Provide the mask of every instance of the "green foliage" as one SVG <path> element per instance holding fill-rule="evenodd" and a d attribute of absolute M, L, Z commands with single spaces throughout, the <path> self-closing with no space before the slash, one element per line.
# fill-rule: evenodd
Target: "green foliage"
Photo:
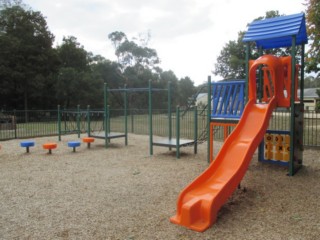
<path fill-rule="evenodd" d="M 243 36 L 243 32 L 240 32 L 238 36 L 238 40 L 236 41 L 229 41 L 221 51 L 219 57 L 217 58 L 217 62 L 215 65 L 215 71 L 213 72 L 215 75 L 219 75 L 223 77 L 225 79 L 240 79 L 245 77 L 245 56 L 244 45 L 242 41 Z"/>
<path fill-rule="evenodd" d="M 91 94 L 88 96 L 87 103 L 94 107 L 101 108 L 103 107 L 103 83 L 107 83 L 109 89 L 115 89 L 120 87 L 124 87 L 125 81 L 124 76 L 120 73 L 118 64 L 104 58 L 100 56 L 94 56 L 92 64 L 90 64 L 91 73 L 91 77 L 90 90 L 87 92 Z M 123 99 L 121 95 L 112 93 L 109 99 L 109 105 L 115 108 L 123 107 Z"/>
<path fill-rule="evenodd" d="M 109 67 L 113 64 L 101 56 L 93 56 L 92 53 L 86 51 L 73 35 L 68 37 L 64 37 L 61 45 L 57 46 L 56 52 L 59 60 L 59 68 L 55 71 L 54 76 L 55 81 L 51 89 L 53 90 L 54 94 L 49 95 L 50 101 L 53 108 L 56 108 L 57 104 L 67 108 L 75 108 L 78 104 L 83 108 L 89 105 L 94 108 L 103 108 L 103 82 L 107 82 L 112 79 L 117 67 Z"/>
<path fill-rule="evenodd" d="M 306 72 L 314 72 L 318 74 L 318 78 L 320 76 L 319 72 L 320 72 L 320 21 L 320 0 L 308 0 L 306 4 L 307 8 L 306 12 L 307 28 L 308 36 L 311 41 L 310 47 L 307 53 L 306 66 Z"/>
<path fill-rule="evenodd" d="M 316 107 L 315 108 L 316 112 L 318 112 L 319 114 L 320 110 L 320 99 L 317 99 L 316 102 Z M 318 92 L 317 94 L 320 96 Z"/>
<path fill-rule="evenodd" d="M 23 7 L 25 5 L 22 2 L 22 0 L 0 0 L 0 9 L 10 8 L 11 7 L 15 6 L 19 6 Z"/>
<path fill-rule="evenodd" d="M 195 89 L 193 83 L 190 78 L 184 78 L 179 81 L 172 71 L 162 71 L 162 69 L 157 66 L 160 62 L 160 60 L 155 49 L 149 48 L 147 47 L 150 36 L 150 32 L 146 35 L 140 34 L 139 39 L 137 44 L 136 39 L 129 41 L 126 35 L 122 32 L 114 32 L 107 35 L 115 48 L 115 55 L 117 56 L 119 65 L 126 84 L 128 88 L 147 88 L 149 80 L 152 80 L 153 88 L 166 89 L 169 81 L 171 82 L 172 104 L 174 106 L 178 103 L 181 105 L 186 105 L 188 98 L 194 93 Z M 148 96 L 146 92 L 144 94 L 140 92 L 138 93 L 131 93 L 129 96 L 130 107 L 135 108 L 148 108 Z M 153 108 L 166 108 L 168 100 L 167 93 L 163 91 L 153 93 L 154 97 L 158 100 L 153 102 Z"/>
<path fill-rule="evenodd" d="M 68 108 L 72 105 L 74 106 L 80 103 L 83 94 L 88 90 L 87 85 L 85 80 L 85 76 L 88 64 L 87 58 L 88 54 L 83 48 L 77 41 L 75 37 L 72 36 L 67 38 L 65 36 L 63 39 L 63 43 L 57 47 L 57 51 L 59 58 L 60 62 L 60 66 L 56 83 L 55 87 L 57 99 L 59 104 L 67 108 Z"/>
<path fill-rule="evenodd" d="M 312 76 L 306 76 L 304 80 L 304 88 L 320 88 L 320 78 L 315 78 Z"/>
<path fill-rule="evenodd" d="M 148 41 L 141 39 L 140 40 L 143 44 L 139 44 L 134 41 L 129 41 L 126 35 L 122 32 L 114 32 L 107 35 L 113 44 L 115 48 L 115 54 L 118 58 L 118 62 L 121 66 L 122 70 L 126 69 L 128 67 L 134 67 L 140 69 L 146 68 L 150 69 L 154 69 L 160 62 L 160 60 L 155 49 L 148 48 L 147 46 L 142 46 L 147 44 Z"/>
<path fill-rule="evenodd" d="M 64 37 L 61 45 L 57 47 L 59 58 L 61 62 L 61 67 L 71 67 L 77 70 L 78 71 L 85 71 L 87 67 L 89 60 L 89 55 L 80 43 L 78 43 L 76 37 L 72 36 L 68 36 L 70 37 Z"/>
<path fill-rule="evenodd" d="M 24 108 L 28 110 L 28 102 L 32 103 L 38 101 L 42 98 L 41 92 L 46 86 L 48 82 L 51 74 L 55 67 L 55 53 L 52 47 L 54 37 L 48 29 L 45 19 L 40 12 L 36 12 L 31 10 L 25 10 L 19 6 L 14 6 L 0 10 L 0 42 L 1 46 L 0 53 L 0 78 L 2 79 L 0 89 L 5 89 L 1 92 L 5 95 L 1 99 L 6 105 L 12 105 L 16 107 L 21 107 L 21 102 L 24 102 Z"/>
<path fill-rule="evenodd" d="M 179 81 L 172 71 L 163 71 L 158 65 L 160 61 L 156 50 L 147 46 L 150 38 L 150 33 L 139 35 L 138 39 L 128 40 L 124 32 L 114 32 L 108 35 L 113 44 L 118 61 L 114 62 L 106 59 L 104 57 L 87 52 L 74 36 L 64 37 L 61 44 L 53 48 L 54 35 L 48 29 L 46 21 L 42 14 L 27 8 L 20 0 L 0 0 L 0 102 L 0 108 L 7 109 L 41 109 L 56 108 L 57 104 L 67 108 L 74 108 L 79 104 L 84 109 L 88 104 L 93 108 L 103 108 L 103 83 L 107 83 L 108 87 L 112 89 L 123 88 L 125 84 L 129 88 L 147 88 L 151 79 L 154 88 L 166 89 L 170 80 L 172 87 L 172 105 L 185 105 L 188 99 L 194 92 L 194 85 L 190 78 L 186 77 Z M 148 107 L 148 92 L 129 94 L 129 107 L 140 109 Z M 154 92 L 154 108 L 166 108 L 168 99 L 166 91 Z M 109 93 L 109 105 L 113 108 L 123 108 L 123 95 L 119 93 Z"/>
<path fill-rule="evenodd" d="M 241 79 L 245 78 L 245 45 L 242 41 L 244 34 L 243 30 L 238 33 L 238 39 L 233 41 L 229 41 L 223 48 L 220 53 L 217 59 L 217 63 L 215 65 L 215 69 L 212 74 L 219 75 L 225 79 Z M 290 48 L 281 48 L 279 49 L 270 49 L 266 50 L 264 54 L 271 54 L 281 56 L 290 54 Z M 280 16 L 279 11 L 268 11 L 265 16 L 258 18 L 254 20 L 262 20 L 267 18 L 271 18 Z M 258 50 L 255 46 L 254 43 L 250 43 L 250 47 L 252 51 L 250 59 L 254 59 L 258 58 L 259 54 Z"/>
<path fill-rule="evenodd" d="M 187 104 L 189 98 L 196 92 L 193 81 L 188 77 L 186 77 L 181 79 L 180 80 L 178 83 L 178 89 L 179 93 L 178 100 L 178 105 L 182 106 Z"/>
<path fill-rule="evenodd" d="M 164 71 L 160 73 L 160 80 L 159 84 L 161 88 L 167 88 L 168 86 L 169 81 L 170 83 L 171 89 L 171 109 L 175 109 L 176 105 L 178 105 L 179 91 L 178 83 L 179 81 L 177 77 L 174 73 L 174 72 L 170 70 L 168 71 Z M 168 101 L 165 97 L 162 101 L 164 106 L 162 107 L 164 108 L 168 105 Z M 167 97 L 167 95 L 164 96 Z"/>

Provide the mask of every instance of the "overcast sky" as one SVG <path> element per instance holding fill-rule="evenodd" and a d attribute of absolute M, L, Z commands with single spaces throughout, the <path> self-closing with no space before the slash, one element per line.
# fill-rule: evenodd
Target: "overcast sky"
<path fill-rule="evenodd" d="M 101 55 L 111 60 L 115 60 L 114 50 L 108 38 L 108 34 L 115 31 L 123 31 L 130 39 L 140 33 L 150 31 L 151 35 L 151 41 L 148 47 L 156 49 L 161 61 L 161 69 L 166 70 L 172 70 L 178 78 L 189 76 L 197 85 L 207 80 L 207 75 L 212 75 L 212 80 L 220 80 L 220 76 L 215 76 L 211 73 L 219 53 L 228 41 L 237 39 L 238 32 L 246 30 L 247 23 L 260 16 L 264 16 L 267 11 L 276 10 L 285 15 L 303 12 L 305 0 L 270 0 L 266 1 L 252 0 L 130 0 L 57 0 L 53 1 L 41 0 L 23 0 L 34 10 L 40 11 L 45 16 L 50 30 L 56 36 L 56 44 L 61 44 L 63 36 L 75 36 L 79 43 L 84 46 L 85 50 Z"/>

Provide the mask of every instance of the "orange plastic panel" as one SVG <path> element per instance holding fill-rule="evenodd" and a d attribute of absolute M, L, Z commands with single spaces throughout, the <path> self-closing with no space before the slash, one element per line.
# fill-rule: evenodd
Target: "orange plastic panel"
<path fill-rule="evenodd" d="M 236 123 L 227 123 L 215 122 L 211 122 L 210 125 L 210 147 L 209 151 L 210 157 L 210 161 L 211 163 L 214 159 L 214 127 L 217 126 L 222 126 L 224 129 L 224 138 L 223 140 L 225 141 L 229 135 L 228 127 L 234 127 L 238 124 Z"/>

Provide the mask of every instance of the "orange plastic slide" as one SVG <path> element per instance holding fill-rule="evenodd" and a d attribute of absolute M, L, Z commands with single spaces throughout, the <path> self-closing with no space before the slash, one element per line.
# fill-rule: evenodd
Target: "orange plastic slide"
<path fill-rule="evenodd" d="M 226 140 L 215 159 L 207 169 L 180 193 L 177 203 L 177 214 L 169 219 L 173 223 L 178 224 L 199 232 L 205 231 L 208 228 L 216 221 L 218 211 L 235 190 L 244 176 L 250 162 L 255 151 L 260 143 L 267 128 L 273 110 L 276 106 L 276 101 L 274 96 L 268 103 L 262 104 L 256 104 L 255 100 L 249 100 L 244 110 L 242 117 L 237 126 L 231 134 Z"/>

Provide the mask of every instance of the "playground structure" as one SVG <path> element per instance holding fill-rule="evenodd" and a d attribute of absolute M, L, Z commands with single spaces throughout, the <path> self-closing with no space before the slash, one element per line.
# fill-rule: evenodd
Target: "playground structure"
<path fill-rule="evenodd" d="M 181 117 L 180 112 L 180 107 L 177 105 L 175 118 L 176 124 L 176 135 L 174 139 L 172 129 L 172 120 L 171 97 L 171 85 L 168 81 L 168 109 L 167 113 L 168 123 L 168 137 L 164 138 L 164 137 L 154 140 L 153 135 L 153 122 L 152 99 L 152 85 L 150 80 L 149 83 L 149 87 L 148 91 L 149 95 L 149 110 L 148 108 L 149 116 L 149 143 L 150 155 L 153 155 L 153 146 L 168 147 L 170 151 L 172 148 L 176 148 L 176 158 L 180 158 L 180 148 L 193 145 L 194 147 L 194 154 L 198 153 L 197 152 L 197 137 L 198 139 L 197 131 L 198 131 L 197 127 L 198 123 L 197 120 L 198 116 L 196 107 L 193 108 L 194 114 L 194 130 L 193 139 L 184 139 L 180 138 L 180 121 Z"/>
<path fill-rule="evenodd" d="M 105 147 L 107 148 L 110 140 L 116 138 L 125 138 L 125 145 L 128 145 L 128 94 L 132 93 L 143 92 L 148 93 L 148 123 L 149 145 L 149 151 L 150 155 L 153 155 L 153 146 L 168 147 L 169 149 L 176 148 L 176 157 L 180 159 L 180 148 L 193 145 L 195 155 L 197 152 L 197 142 L 198 134 L 197 121 L 198 117 L 197 108 L 193 107 L 193 131 L 193 139 L 184 139 L 180 137 L 181 121 L 183 118 L 180 113 L 180 108 L 178 105 L 174 116 L 173 117 L 171 106 L 171 85 L 168 81 L 168 88 L 166 89 L 153 88 L 150 79 L 148 88 L 127 88 L 127 87 L 116 89 L 108 89 L 107 84 L 104 84 L 104 111 L 91 110 L 89 105 L 86 111 L 81 111 L 78 105 L 76 110 L 68 110 L 62 109 L 58 105 L 58 131 L 59 141 L 61 141 L 61 137 L 63 134 L 76 133 L 79 139 L 81 133 L 87 132 L 89 140 L 96 138 L 105 139 Z M 167 137 L 158 137 L 154 141 L 153 114 L 153 109 L 152 104 L 153 92 L 159 92 L 161 91 L 167 91 L 168 101 L 167 112 L 165 116 L 167 119 Z M 118 92 L 124 95 L 123 96 L 124 109 L 122 114 L 124 132 L 112 132 L 110 125 L 110 110 L 108 98 L 109 92 Z M 175 135 L 173 132 L 173 119 L 175 119 Z M 100 127 L 95 126 L 100 124 Z"/>
<path fill-rule="evenodd" d="M 81 129 L 83 129 L 84 128 L 80 125 L 84 123 L 83 119 L 87 117 L 85 112 L 84 112 L 80 110 L 80 106 L 78 105 L 76 109 L 61 109 L 60 105 L 59 104 L 57 109 L 58 115 L 58 140 L 61 141 L 61 139 L 62 135 L 67 134 L 77 134 L 80 139 Z"/>
<path fill-rule="evenodd" d="M 127 96 L 125 91 L 124 98 L 124 104 L 125 102 L 124 111 L 124 133 L 110 131 L 110 114 L 108 102 L 108 92 L 110 91 L 105 83 L 104 88 L 104 107 L 103 111 L 91 110 L 88 104 L 86 111 L 81 111 L 79 104 L 76 110 L 68 110 L 62 109 L 58 105 L 58 138 L 60 142 L 63 134 L 77 133 L 79 139 L 82 132 L 87 132 L 88 137 L 84 141 L 89 148 L 93 138 L 105 139 L 105 147 L 107 148 L 111 139 L 120 138 L 125 138 L 125 145 L 129 144 L 128 143 L 127 118 Z"/>
<path fill-rule="evenodd" d="M 209 157 L 208 161 L 212 162 L 214 158 L 214 143 L 215 127 L 223 127 L 223 140 L 225 141 L 228 136 L 230 132 L 230 128 L 236 126 L 239 120 L 242 115 L 245 103 L 244 95 L 245 87 L 245 80 L 234 80 L 232 81 L 223 81 L 212 83 L 209 82 L 208 86 L 212 91 L 211 97 L 208 93 L 208 102 L 212 103 L 211 108 L 209 104 L 208 109 L 212 110 L 208 112 L 209 126 Z"/>
<path fill-rule="evenodd" d="M 247 86 L 245 94 L 248 100 L 238 124 L 226 140 L 215 159 L 206 170 L 185 188 L 178 197 L 176 215 L 170 218 L 171 222 L 184 226 L 193 230 L 202 232 L 215 223 L 219 211 L 240 183 L 245 174 L 254 153 L 264 137 L 273 111 L 277 107 L 291 107 L 290 128 L 290 152 L 288 164 L 289 170 L 288 175 L 293 176 L 302 165 L 303 93 L 304 46 L 307 42 L 305 17 L 302 13 L 292 15 L 252 22 L 243 40 L 246 44 L 246 60 Z M 261 53 L 263 49 L 286 47 L 291 47 L 291 57 L 278 57 L 271 55 L 264 55 L 249 63 L 250 47 L 250 42 L 255 42 Z M 297 102 L 298 74 L 296 63 L 296 45 L 301 45 L 300 102 Z M 208 114 L 211 110 L 211 84 L 210 77 L 208 83 Z M 212 144 L 209 140 L 207 144 Z"/>
<path fill-rule="evenodd" d="M 30 147 L 35 147 L 35 145 L 36 145 L 34 140 L 25 140 L 20 142 L 20 147 L 26 149 L 26 153 L 30 153 Z M 52 150 L 58 148 L 58 144 L 54 142 L 47 142 L 42 144 L 42 148 L 46 150 L 48 150 L 48 154 L 52 154 Z M 78 140 L 72 140 L 67 142 L 66 146 L 73 149 L 71 150 L 74 152 L 76 152 L 76 148 L 81 146 L 81 142 Z M 94 142 L 94 138 L 88 137 L 84 137 L 83 139 L 82 137 L 82 142 L 87 144 L 87 148 L 90 148 L 91 144 L 92 143 Z"/>
<path fill-rule="evenodd" d="M 110 111 L 108 101 L 108 92 L 113 90 L 109 90 L 106 83 L 104 85 L 104 111 L 102 112 L 97 111 L 103 116 L 103 127 L 102 131 L 97 132 L 93 131 L 91 131 L 91 122 L 90 113 L 90 108 L 88 105 L 87 116 L 87 127 L 88 125 L 87 131 L 88 137 L 98 138 L 105 139 L 105 146 L 107 149 L 109 143 L 111 139 L 120 138 L 124 138 L 125 140 L 125 145 L 128 145 L 128 138 L 127 117 L 127 94 L 128 93 L 124 92 L 124 131 L 123 133 L 117 132 L 113 132 L 111 131 L 110 122 Z"/>
<path fill-rule="evenodd" d="M 172 129 L 172 123 L 171 94 L 171 84 L 172 83 L 168 82 L 168 88 L 166 89 L 153 88 L 151 80 L 150 79 L 148 88 L 126 88 L 126 86 L 121 89 L 107 89 L 105 86 L 105 102 L 107 102 L 107 92 L 122 92 L 124 95 L 124 109 L 125 129 L 126 140 L 127 138 L 128 120 L 128 94 L 135 92 L 148 92 L 148 119 L 149 141 L 149 151 L 150 155 L 153 155 L 153 146 L 168 147 L 170 151 L 172 148 L 176 148 L 176 157 L 180 159 L 180 148 L 183 147 L 193 145 L 194 147 L 194 153 L 197 153 L 197 108 L 194 109 L 194 139 L 190 140 L 180 138 L 180 108 L 177 106 L 175 120 L 176 118 L 176 136 L 177 137 L 173 138 Z M 167 91 L 168 101 L 167 113 L 168 127 L 168 137 L 164 137 L 154 140 L 153 136 L 154 132 L 153 125 L 153 111 L 152 100 L 153 92 L 160 92 L 163 91 Z M 107 110 L 105 116 L 109 116 L 107 107 Z M 108 126 L 105 126 L 105 129 L 108 129 Z M 108 119 L 104 121 L 108 123 Z M 94 138 L 96 136 L 90 135 Z M 127 140 L 126 141 L 127 146 Z"/>

